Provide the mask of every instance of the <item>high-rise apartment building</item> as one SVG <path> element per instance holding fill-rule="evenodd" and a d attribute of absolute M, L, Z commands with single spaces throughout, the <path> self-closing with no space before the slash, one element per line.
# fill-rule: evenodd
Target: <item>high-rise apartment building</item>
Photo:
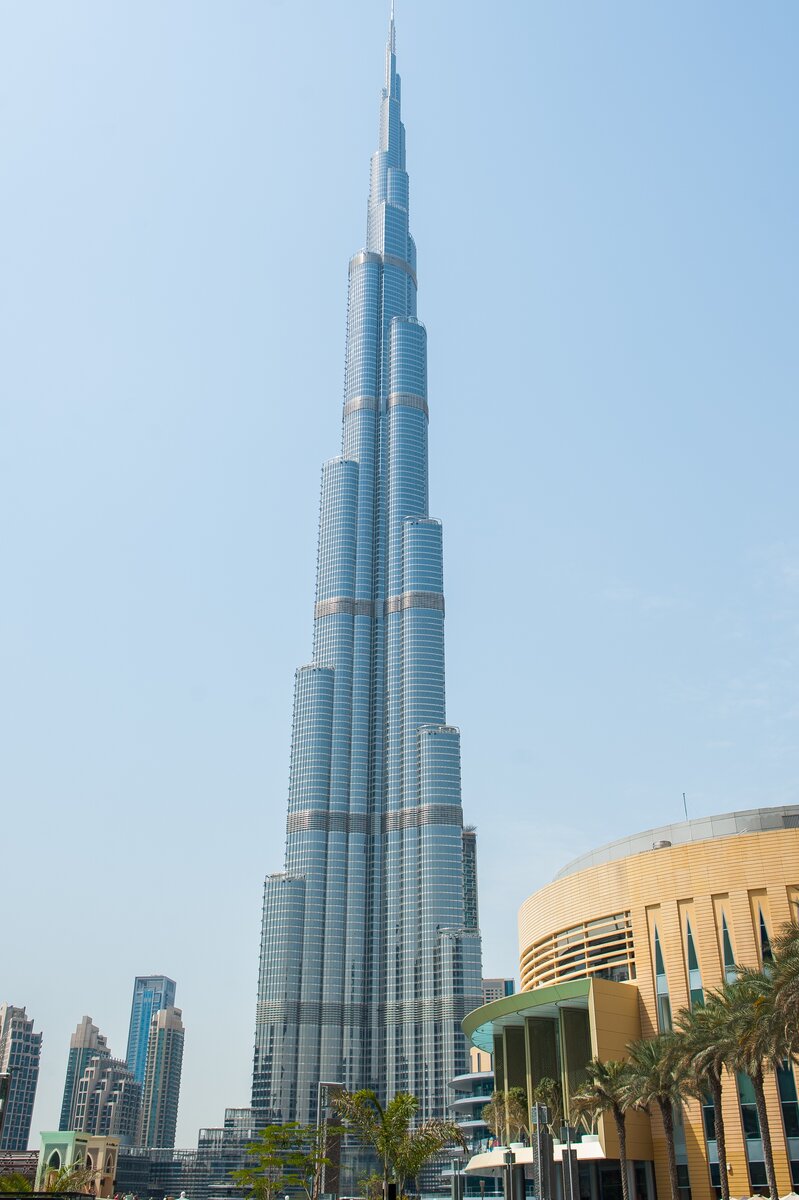
<path fill-rule="evenodd" d="M 483 1004 L 487 1004 L 514 994 L 515 990 L 515 981 L 513 978 L 501 977 L 491 977 L 482 979 L 482 990 Z"/>
<path fill-rule="evenodd" d="M 6 1097 L 3 1107 L 3 1118 L 0 1130 L 0 1150 L 23 1151 L 27 1149 L 40 1065 L 42 1034 L 33 1032 L 33 1020 L 28 1018 L 25 1009 L 3 1003 L 0 1007 L 0 1074 L 8 1074 Z"/>
<path fill-rule="evenodd" d="M 144 1084 L 147 1056 L 147 1050 L 153 1013 L 172 1007 L 175 1003 L 176 985 L 174 981 L 164 976 L 153 975 L 135 978 L 126 1057 L 127 1065 L 140 1085 Z"/>
<path fill-rule="evenodd" d="M 428 512 L 426 330 L 417 317 L 416 249 L 409 231 L 408 180 L 392 17 L 380 113 L 379 146 L 372 160 L 366 247 L 350 260 L 345 395 L 341 454 L 323 466 L 312 662 L 296 674 L 284 871 L 265 882 L 252 1099 L 254 1108 L 277 1120 L 314 1121 L 319 1081 L 374 1088 L 383 1097 L 404 1089 L 418 1094 L 422 1117 L 447 1113 L 447 1081 L 467 1070 L 468 1055 L 459 1020 L 481 1000 L 481 956 L 477 917 L 473 835 L 463 838 L 459 731 L 447 723 L 445 705 L 442 527 Z"/>
<path fill-rule="evenodd" d="M 174 1148 L 178 1109 L 184 1042 L 184 1029 L 179 1008 L 170 1007 L 153 1013 L 149 1038 L 138 1142 L 144 1147 Z"/>
<path fill-rule="evenodd" d="M 141 1097 L 141 1086 L 125 1063 L 104 1054 L 97 1054 L 91 1057 L 78 1081 L 74 1115 L 73 1132 L 81 1132 L 99 1136 L 118 1138 L 122 1145 L 135 1145 L 137 1138 Z"/>
<path fill-rule="evenodd" d="M 111 1054 L 108 1048 L 106 1038 L 93 1023 L 89 1016 L 84 1016 L 71 1038 L 59 1126 L 59 1131 L 67 1131 L 75 1129 L 78 1086 L 92 1058 L 110 1058 Z"/>

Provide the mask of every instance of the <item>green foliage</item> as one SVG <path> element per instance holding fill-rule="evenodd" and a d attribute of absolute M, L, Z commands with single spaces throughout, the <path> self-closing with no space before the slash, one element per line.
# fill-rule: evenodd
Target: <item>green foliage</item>
<path fill-rule="evenodd" d="M 643 1039 L 628 1046 L 629 1053 L 626 1098 L 628 1105 L 649 1111 L 654 1107 L 658 1108 L 663 1124 L 666 1138 L 671 1200 L 679 1200 L 679 1186 L 674 1133 L 674 1111 L 689 1092 L 689 1077 L 687 1063 L 681 1054 L 679 1038 L 671 1032 L 651 1039 Z"/>
<path fill-rule="evenodd" d="M 19 1172 L 13 1172 L 7 1175 L 0 1176 L 0 1193 L 9 1193 L 32 1192 L 33 1188 L 32 1184 L 28 1177 Z"/>
<path fill-rule="evenodd" d="M 678 1035 L 678 1053 L 686 1069 L 687 1089 L 701 1101 L 708 1093 L 712 1098 L 714 1110 L 714 1130 L 718 1148 L 719 1173 L 721 1200 L 730 1200 L 725 1131 L 722 1109 L 722 1077 L 733 1050 L 733 1036 L 730 1024 L 718 992 L 709 992 L 706 997 L 705 1004 L 679 1013 L 676 1020 Z"/>
<path fill-rule="evenodd" d="M 560 1082 L 545 1075 L 538 1082 L 532 1094 L 533 1104 L 545 1105 L 549 1111 L 550 1116 L 548 1127 L 553 1136 L 560 1136 L 560 1130 L 563 1123 L 564 1114 L 563 1107 L 563 1094 Z"/>
<path fill-rule="evenodd" d="M 629 1074 L 628 1064 L 620 1060 L 608 1060 L 603 1062 L 595 1057 L 586 1066 L 586 1081 L 572 1099 L 572 1109 L 593 1114 L 593 1122 L 601 1113 L 608 1112 L 614 1121 L 619 1145 L 619 1157 L 623 1200 L 629 1200 L 629 1190 L 626 1147 L 626 1121 L 625 1110 L 628 1104 L 627 1093 Z"/>
<path fill-rule="evenodd" d="M 59 1168 L 49 1168 L 45 1173 L 43 1191 L 50 1193 L 82 1192 L 88 1190 L 95 1174 L 91 1168 L 76 1163 L 70 1166 L 63 1166 Z"/>
<path fill-rule="evenodd" d="M 785 1038 L 790 1045 L 793 1056 L 799 1055 L 799 1021 L 796 1016 L 799 1012 L 799 926 L 790 923 L 783 926 L 772 944 L 774 958 L 769 974 L 772 981 L 774 1001 L 774 1013 L 781 1023 Z"/>
<path fill-rule="evenodd" d="M 430 1119 L 415 1127 L 412 1122 L 418 1110 L 418 1099 L 410 1093 L 399 1093 L 383 1107 L 374 1091 L 365 1089 L 354 1093 L 343 1091 L 332 1102 L 348 1128 L 365 1144 L 372 1147 L 380 1159 L 383 1169 L 382 1185 L 396 1182 L 398 1193 L 403 1196 L 406 1181 L 416 1178 L 425 1164 L 448 1144 L 455 1142 L 465 1146 L 461 1132 L 454 1122 L 438 1119 Z"/>
<path fill-rule="evenodd" d="M 358 1185 L 359 1193 L 363 1194 L 365 1200 L 380 1200 L 383 1195 L 383 1181 L 380 1175 L 376 1174 L 372 1174 L 358 1180 Z"/>
<path fill-rule="evenodd" d="M 322 1168 L 329 1163 L 325 1156 L 324 1133 L 314 1126 L 306 1126 L 293 1122 L 283 1125 L 271 1125 L 262 1130 L 258 1141 L 248 1147 L 247 1153 L 256 1160 L 255 1165 L 233 1172 L 232 1177 L 247 1190 L 247 1195 L 254 1200 L 271 1200 L 289 1190 L 300 1190 L 311 1200 L 316 1200 L 319 1193 L 319 1184 Z"/>
<path fill-rule="evenodd" d="M 522 1087 L 512 1087 L 507 1092 L 496 1090 L 482 1111 L 482 1119 L 497 1139 L 503 1144 L 519 1140 L 528 1128 L 528 1109 L 526 1093 Z"/>
<path fill-rule="evenodd" d="M 642 1039 L 629 1045 L 624 1096 L 626 1105 L 648 1110 L 653 1106 L 679 1105 L 687 1094 L 688 1074 L 687 1066 L 680 1053 L 680 1043 L 675 1034 L 664 1034 L 651 1039 Z"/>

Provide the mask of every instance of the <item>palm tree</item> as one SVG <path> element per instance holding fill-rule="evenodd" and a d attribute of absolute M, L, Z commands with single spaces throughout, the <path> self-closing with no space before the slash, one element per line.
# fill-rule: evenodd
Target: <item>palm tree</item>
<path fill-rule="evenodd" d="M 655 1105 L 660 1112 L 666 1138 L 671 1200 L 679 1200 L 679 1183 L 676 1158 L 674 1128 L 674 1107 L 679 1105 L 687 1092 L 688 1067 L 679 1052 L 679 1042 L 674 1033 L 634 1042 L 628 1046 L 629 1054 L 626 1097 L 629 1105 L 649 1111 Z"/>
<path fill-rule="evenodd" d="M 721 989 L 734 1037 L 734 1045 L 729 1064 L 732 1069 L 745 1073 L 751 1079 L 759 1121 L 767 1179 L 771 1200 L 778 1200 L 778 1194 L 770 1129 L 765 1100 L 764 1076 L 767 1069 L 776 1069 L 790 1056 L 792 1048 L 784 1019 L 776 1010 L 774 975 L 770 965 L 762 971 L 750 969 L 739 969 L 739 978 Z"/>
<path fill-rule="evenodd" d="M 770 967 L 770 976 L 773 981 L 775 1014 L 782 1022 L 785 1039 L 790 1046 L 793 1054 L 799 1053 L 799 1026 L 796 1021 L 799 1011 L 799 926 L 789 923 L 784 925 L 772 943 L 774 957 Z"/>
<path fill-rule="evenodd" d="M 59 1168 L 53 1167 L 47 1169 L 45 1176 L 44 1191 L 50 1193 L 81 1192 L 87 1191 L 94 1178 L 94 1171 L 89 1167 L 76 1163 L 71 1165 L 65 1165 Z"/>
<path fill-rule="evenodd" d="M 405 1183 L 409 1179 L 417 1180 L 420 1173 L 425 1164 L 448 1145 L 458 1143 L 465 1151 L 466 1143 L 462 1132 L 455 1122 L 441 1118 L 430 1118 L 414 1129 L 410 1129 L 398 1146 L 393 1165 L 398 1196 L 404 1196 Z"/>
<path fill-rule="evenodd" d="M 429 1159 L 450 1143 L 456 1142 L 466 1149 L 462 1133 L 454 1122 L 433 1117 L 412 1129 L 412 1121 L 418 1109 L 418 1099 L 410 1093 L 398 1093 L 384 1107 L 373 1090 L 364 1089 L 354 1093 L 343 1091 L 335 1098 L 334 1105 L 345 1122 L 362 1141 L 373 1148 L 381 1161 L 383 1173 L 383 1195 L 387 1195 L 389 1182 L 395 1181 L 398 1192 L 402 1196 L 405 1183 L 409 1178 L 415 1178 Z"/>
<path fill-rule="evenodd" d="M 680 1036 L 678 1042 L 680 1058 L 686 1069 L 688 1080 L 693 1082 L 689 1090 L 701 1101 L 706 1094 L 710 1095 L 714 1110 L 714 1130 L 718 1153 L 721 1200 L 730 1200 L 725 1133 L 722 1109 L 722 1076 L 732 1050 L 732 1033 L 729 1020 L 717 992 L 708 992 L 704 1005 L 680 1011 L 675 1023 Z"/>
<path fill-rule="evenodd" d="M 628 1168 L 626 1148 L 626 1122 L 628 1063 L 617 1060 L 602 1061 L 594 1057 L 586 1066 L 587 1079 L 572 1099 L 572 1105 L 576 1110 L 591 1111 L 595 1116 L 608 1111 L 613 1118 L 619 1146 L 619 1157 L 623 1200 L 629 1200 Z"/>

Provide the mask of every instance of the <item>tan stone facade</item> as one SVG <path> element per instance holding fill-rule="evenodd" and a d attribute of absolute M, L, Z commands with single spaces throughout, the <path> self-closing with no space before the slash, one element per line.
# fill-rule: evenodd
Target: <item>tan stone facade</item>
<path fill-rule="evenodd" d="M 734 964 L 762 966 L 763 950 L 785 922 L 796 920 L 799 909 L 799 828 L 784 828 L 703 838 L 616 857 L 565 875 L 532 895 L 519 910 L 519 937 L 522 992 L 585 977 L 620 981 L 635 995 L 636 1021 L 620 1015 L 615 1027 L 608 1032 L 606 1057 L 622 1057 L 627 1043 L 637 1035 L 652 1036 L 682 1009 L 690 1007 L 691 996 L 719 986 Z M 723 1087 L 731 1190 L 735 1196 L 750 1196 L 759 1186 L 751 1180 L 736 1079 L 730 1076 Z M 692 1101 L 685 1106 L 685 1148 L 692 1200 L 712 1200 L 713 1192 L 700 1104 Z M 767 1099 L 780 1195 L 792 1191 L 790 1158 L 797 1162 L 799 1146 L 784 1137 L 783 1112 L 774 1074 L 768 1077 Z M 665 1148 L 660 1120 L 653 1117 L 651 1133 L 659 1195 L 669 1195 Z"/>

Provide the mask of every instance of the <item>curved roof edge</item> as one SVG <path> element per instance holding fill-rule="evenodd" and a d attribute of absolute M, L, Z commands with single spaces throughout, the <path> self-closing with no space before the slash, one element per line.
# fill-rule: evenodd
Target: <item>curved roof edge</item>
<path fill-rule="evenodd" d="M 559 880 L 585 869 L 670 845 L 679 845 L 716 838 L 787 829 L 799 829 L 799 804 L 793 805 L 746 810 L 694 819 L 658 827 L 609 843 L 574 859 L 555 874 L 554 880 Z"/>
<path fill-rule="evenodd" d="M 519 1023 L 518 1018 L 533 1012 L 537 1008 L 576 1001 L 588 996 L 591 988 L 591 979 L 586 977 L 549 985 L 498 999 L 471 1011 L 461 1022 L 462 1029 L 473 1045 L 489 1053 L 493 1053 L 493 1024 Z"/>

